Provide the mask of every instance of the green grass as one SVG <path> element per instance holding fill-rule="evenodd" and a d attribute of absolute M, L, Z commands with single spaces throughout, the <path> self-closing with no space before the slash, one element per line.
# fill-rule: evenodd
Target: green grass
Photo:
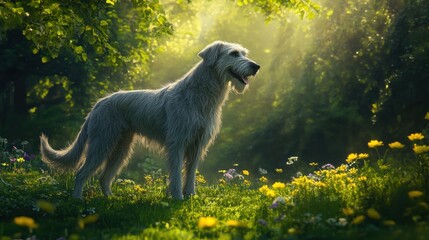
<path fill-rule="evenodd" d="M 429 234 L 428 221 L 428 212 L 425 195 L 413 198 L 408 197 L 408 192 L 413 188 L 396 181 L 388 183 L 380 177 L 392 172 L 383 172 L 375 167 L 368 167 L 357 170 L 343 169 L 344 165 L 335 169 L 316 170 L 314 174 L 329 174 L 321 182 L 341 185 L 343 181 L 360 178 L 366 174 L 372 174 L 373 182 L 365 181 L 366 189 L 357 184 L 355 188 L 339 188 L 317 184 L 306 176 L 298 177 L 285 185 L 269 182 L 260 182 L 258 176 L 237 176 L 231 181 L 222 180 L 218 183 L 198 185 L 198 194 L 184 201 L 175 201 L 165 195 L 166 187 L 164 177 L 152 178 L 148 176 L 142 184 L 120 179 L 116 181 L 113 189 L 115 196 L 108 198 L 103 197 L 98 186 L 98 182 L 94 180 L 85 186 L 85 200 L 81 201 L 70 198 L 73 180 L 71 175 L 53 174 L 30 167 L 2 169 L 0 177 L 0 196 L 1 208 L 0 239 L 26 238 L 34 235 L 38 239 L 57 239 L 61 237 L 68 239 L 298 239 L 319 239 L 402 238 L 415 239 Z M 25 216 L 36 221 L 37 228 L 31 229 L 27 226 L 19 226 L 13 221 L 20 216 Z M 204 227 L 199 226 L 202 217 L 211 217 L 215 219 L 215 224 Z M 367 215 L 367 208 L 374 208 L 381 215 L 380 219 L 373 219 Z M 365 216 L 365 220 L 358 224 L 352 224 L 353 220 L 360 215 Z M 347 207 L 353 210 L 354 214 L 346 215 L 342 210 Z M 283 196 L 277 204 L 272 204 L 278 196 Z M 394 225 L 386 226 L 386 220 L 394 221 Z M 378 184 L 385 184 L 382 188 L 371 189 Z M 347 195 L 358 193 L 353 197 Z"/>
<path fill-rule="evenodd" d="M 39 156 L 33 159 L 22 150 L 15 147 L 8 152 L 5 139 L 0 138 L 0 240 L 12 239 L 226 239 L 425 239 L 429 234 L 429 147 L 425 143 L 424 135 L 420 133 L 410 138 L 410 147 L 398 143 L 387 147 L 380 141 L 369 141 L 369 153 L 352 153 L 337 167 L 312 163 L 299 169 L 295 169 L 297 158 L 288 159 L 283 168 L 268 171 L 250 172 L 244 167 L 235 165 L 233 169 L 219 171 L 219 180 L 208 184 L 202 175 L 197 175 L 197 194 L 183 201 L 175 201 L 166 195 L 167 177 L 157 170 L 151 175 L 140 176 L 137 183 L 128 179 L 117 179 L 113 187 L 114 197 L 103 197 L 95 177 L 85 185 L 84 201 L 72 199 L 73 175 L 53 173 L 45 170 Z M 291 168 L 301 171 L 291 174 Z"/>

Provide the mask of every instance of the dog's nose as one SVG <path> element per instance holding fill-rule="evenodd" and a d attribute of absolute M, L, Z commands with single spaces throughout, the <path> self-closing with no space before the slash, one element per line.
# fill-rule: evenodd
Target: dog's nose
<path fill-rule="evenodd" d="M 251 68 L 254 72 L 255 73 L 260 69 L 260 65 L 257 64 L 253 62 L 251 62 L 250 65 Z"/>

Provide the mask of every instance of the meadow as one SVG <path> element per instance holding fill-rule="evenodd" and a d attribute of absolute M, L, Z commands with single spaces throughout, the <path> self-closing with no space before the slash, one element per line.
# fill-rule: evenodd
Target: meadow
<path fill-rule="evenodd" d="M 230 169 L 218 169 L 219 179 L 210 183 L 199 173 L 197 179 L 197 194 L 183 201 L 175 201 L 166 195 L 167 176 L 159 170 L 135 180 L 118 178 L 113 187 L 114 197 L 103 198 L 95 177 L 85 186 L 84 201 L 72 199 L 70 195 L 73 185 L 73 176 L 69 174 L 54 173 L 46 169 L 40 160 L 40 156 L 26 153 L 25 148 L 26 142 L 8 149 L 8 140 L 1 138 L 0 201 L 0 239 L 214 239 L 424 239 L 429 233 L 429 153 L 426 136 L 428 128 L 416 133 L 411 133 L 402 140 L 388 143 L 375 139 L 368 141 L 368 151 L 363 153 L 350 153 L 341 165 L 310 163 L 305 167 L 295 168 L 300 161 L 299 157 L 290 157 L 284 164 L 284 168 L 268 169 L 260 168 L 258 172 L 251 172 L 244 167 L 234 163 Z M 425 117 L 429 121 L 429 112 Z"/>

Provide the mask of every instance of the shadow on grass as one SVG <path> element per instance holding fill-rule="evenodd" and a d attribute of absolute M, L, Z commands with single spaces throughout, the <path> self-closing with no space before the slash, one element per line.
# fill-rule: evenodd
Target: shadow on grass
<path fill-rule="evenodd" d="M 112 237 L 130 234 L 139 234 L 146 228 L 169 221 L 173 212 L 182 206 L 182 202 L 177 202 L 168 198 L 160 191 L 137 192 L 132 185 L 116 188 L 115 196 L 107 198 L 102 195 L 95 182 L 86 186 L 85 192 L 87 196 L 84 201 L 72 199 L 70 195 L 73 179 L 72 175 L 60 175 L 54 176 L 38 171 L 14 171 L 12 172 L 2 172 L 0 176 L 0 200 L 1 204 L 0 215 L 0 236 L 6 236 L 16 238 L 22 238 L 35 235 L 38 239 L 55 239 L 75 235 L 98 239 L 108 239 Z M 25 216 L 34 219 L 39 228 L 31 229 L 14 224 L 14 217 Z M 54 210 L 48 211 L 38 204 L 40 200 L 47 202 Z M 91 221 L 87 221 L 89 215 L 93 217 Z"/>

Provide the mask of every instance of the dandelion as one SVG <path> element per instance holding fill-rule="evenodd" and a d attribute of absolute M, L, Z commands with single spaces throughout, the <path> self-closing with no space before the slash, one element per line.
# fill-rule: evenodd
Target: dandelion
<path fill-rule="evenodd" d="M 385 220 L 384 222 L 383 220 L 383 225 L 386 226 L 392 226 L 396 225 L 396 222 L 392 220 Z"/>
<path fill-rule="evenodd" d="M 249 175 L 249 171 L 248 170 L 244 170 L 242 171 L 243 175 L 249 176 L 247 175 Z"/>
<path fill-rule="evenodd" d="M 425 115 L 425 118 L 423 119 L 429 120 L 429 113 L 428 111 Z"/>
<path fill-rule="evenodd" d="M 413 151 L 417 154 L 421 154 L 429 151 L 429 146 L 425 145 L 418 145 L 414 144 Z"/>
<path fill-rule="evenodd" d="M 358 216 L 352 220 L 351 224 L 357 225 L 361 223 L 365 220 L 366 217 L 364 215 L 360 215 Z"/>
<path fill-rule="evenodd" d="M 408 192 L 408 196 L 411 198 L 415 198 L 419 197 L 423 195 L 423 192 L 415 190 L 414 191 L 410 191 Z"/>
<path fill-rule="evenodd" d="M 318 166 L 318 163 L 314 162 L 308 163 L 310 164 L 308 165 L 313 167 Z"/>
<path fill-rule="evenodd" d="M 288 230 L 288 234 L 289 234 L 293 235 L 298 233 L 298 230 L 295 228 L 289 228 Z"/>
<path fill-rule="evenodd" d="M 212 228 L 216 226 L 217 224 L 217 219 L 213 217 L 200 217 L 198 223 L 198 227 L 201 228 Z"/>
<path fill-rule="evenodd" d="M 367 210 L 367 213 L 368 217 L 372 218 L 373 219 L 377 220 L 381 219 L 381 216 L 379 212 L 373 208 L 371 208 Z"/>
<path fill-rule="evenodd" d="M 37 204 L 37 207 L 45 211 L 46 212 L 53 214 L 56 209 L 56 206 L 53 204 L 49 202 L 42 200 L 38 201 L 37 200 L 36 206 Z"/>
<path fill-rule="evenodd" d="M 358 158 L 358 154 L 354 153 L 352 153 L 348 155 L 346 161 L 347 163 L 351 163 L 357 160 Z"/>
<path fill-rule="evenodd" d="M 285 188 L 286 185 L 284 183 L 278 182 L 276 182 L 271 186 L 275 189 L 281 189 Z"/>
<path fill-rule="evenodd" d="M 275 192 L 266 185 L 263 186 L 258 189 L 259 191 L 260 192 L 266 196 L 270 197 L 274 197 L 276 196 Z"/>
<path fill-rule="evenodd" d="M 89 215 L 83 218 L 80 218 L 78 221 L 78 225 L 80 229 L 84 229 L 85 225 L 88 224 L 96 222 L 99 218 L 99 215 L 97 214 L 93 214 Z"/>
<path fill-rule="evenodd" d="M 379 147 L 384 145 L 382 141 L 374 140 L 370 140 L 370 142 L 368 142 L 368 147 L 370 148 L 374 148 Z"/>
<path fill-rule="evenodd" d="M 250 186 L 251 184 L 252 183 L 248 180 L 244 180 L 243 184 L 246 186 Z"/>
<path fill-rule="evenodd" d="M 421 133 L 412 133 L 414 134 L 410 134 L 408 137 L 409 140 L 412 141 L 420 140 L 424 139 L 424 135 Z"/>
<path fill-rule="evenodd" d="M 401 143 L 397 141 L 394 142 L 390 143 L 389 142 L 388 146 L 393 149 L 400 149 L 404 148 L 404 145 Z"/>
<path fill-rule="evenodd" d="M 342 211 L 344 214 L 344 215 L 349 216 L 354 215 L 354 210 L 351 208 L 343 208 Z"/>
<path fill-rule="evenodd" d="M 276 168 L 275 171 L 277 173 L 283 173 L 283 169 L 279 168 Z"/>
<path fill-rule="evenodd" d="M 367 177 L 365 176 L 361 176 L 357 179 L 362 182 L 367 181 Z"/>
<path fill-rule="evenodd" d="M 262 182 L 268 182 L 268 179 L 264 176 L 263 176 L 259 178 L 259 181 Z"/>
<path fill-rule="evenodd" d="M 145 190 L 141 185 L 137 184 L 138 185 L 134 185 L 134 187 L 133 187 L 136 192 L 143 193 L 145 192 Z"/>
<path fill-rule="evenodd" d="M 247 223 L 238 221 L 236 220 L 229 220 L 226 222 L 226 226 L 230 227 L 241 228 L 247 228 Z"/>
<path fill-rule="evenodd" d="M 21 217 L 15 217 L 14 219 L 14 223 L 19 226 L 27 227 L 31 230 L 30 231 L 33 229 L 38 228 L 39 225 L 35 222 L 35 220 L 29 217 L 23 216 L 19 216 Z"/>

